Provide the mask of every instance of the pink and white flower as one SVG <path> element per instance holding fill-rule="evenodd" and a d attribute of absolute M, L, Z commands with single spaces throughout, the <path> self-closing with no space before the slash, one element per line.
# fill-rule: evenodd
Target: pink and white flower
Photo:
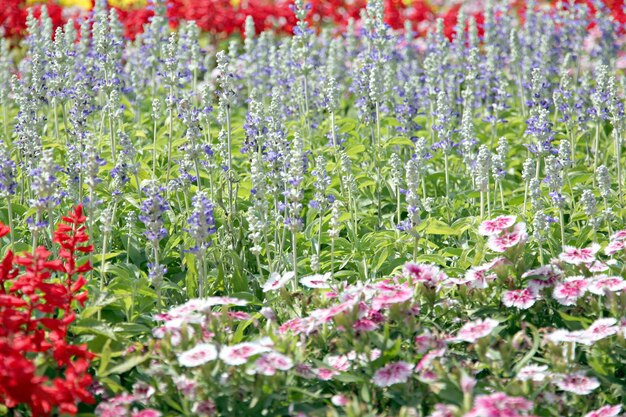
<path fill-rule="evenodd" d="M 584 331 L 570 331 L 563 329 L 558 329 L 546 335 L 545 338 L 548 341 L 556 344 L 565 342 L 566 343 L 577 343 L 587 345 L 593 344 L 588 337 Z"/>
<path fill-rule="evenodd" d="M 455 409 L 453 406 L 445 404 L 436 404 L 433 411 L 428 417 L 454 417 L 455 415 Z"/>
<path fill-rule="evenodd" d="M 331 380 L 334 376 L 339 375 L 339 372 L 333 369 L 325 368 L 320 368 L 315 371 L 318 379 L 325 381 Z"/>
<path fill-rule="evenodd" d="M 363 332 L 367 332 L 375 330 L 379 327 L 377 323 L 369 319 L 365 318 L 361 319 L 359 319 L 354 322 L 353 326 L 352 326 L 355 331 Z"/>
<path fill-rule="evenodd" d="M 463 417 L 518 417 L 525 416 L 532 408 L 532 402 L 522 397 L 510 397 L 503 393 L 493 393 L 495 394 L 477 396 L 474 402 L 473 408 Z"/>
<path fill-rule="evenodd" d="M 580 249 L 565 245 L 563 248 L 563 252 L 559 255 L 559 259 L 567 263 L 575 265 L 585 264 L 594 262 L 596 260 L 595 256 L 601 246 L 595 243 L 588 247 Z"/>
<path fill-rule="evenodd" d="M 524 289 L 507 291 L 503 294 L 502 301 L 505 306 L 510 307 L 515 307 L 524 310 L 529 308 L 534 305 L 537 299 L 537 293 L 531 288 Z"/>
<path fill-rule="evenodd" d="M 270 376 L 275 374 L 277 370 L 286 371 L 293 367 L 293 361 L 288 357 L 280 353 L 272 351 L 263 355 L 259 357 L 255 363 L 255 373 L 263 375 Z"/>
<path fill-rule="evenodd" d="M 348 371 L 351 365 L 351 361 L 347 355 L 331 355 L 326 358 L 326 362 L 329 366 L 338 371 L 344 372 Z"/>
<path fill-rule="evenodd" d="M 626 229 L 615 232 L 612 236 L 611 234 L 610 240 L 612 241 L 615 241 L 626 240 Z"/>
<path fill-rule="evenodd" d="M 249 303 L 245 299 L 230 297 L 223 296 L 215 297 L 208 297 L 203 300 L 206 306 L 228 305 L 241 306 L 245 306 Z"/>
<path fill-rule="evenodd" d="M 542 382 L 548 375 L 548 366 L 544 365 L 530 364 L 520 369 L 516 376 L 517 380 L 525 381 Z"/>
<path fill-rule="evenodd" d="M 275 272 L 271 274 L 267 281 L 263 286 L 263 292 L 275 291 L 281 288 L 288 282 L 295 277 L 295 273 L 293 271 L 289 271 L 281 275 L 281 274 Z"/>
<path fill-rule="evenodd" d="M 575 305 L 578 299 L 582 297 L 586 293 L 589 283 L 589 282 L 584 276 L 575 276 L 567 279 L 563 282 L 558 283 L 553 290 L 553 298 L 562 305 L 567 306 Z"/>
<path fill-rule="evenodd" d="M 217 351 L 216 347 L 212 344 L 202 343 L 197 345 L 191 349 L 184 352 L 178 355 L 178 361 L 181 366 L 186 367 L 196 367 L 204 364 L 214 360 L 218 357 Z"/>
<path fill-rule="evenodd" d="M 584 332 L 586 337 L 593 342 L 595 342 L 618 333 L 619 329 L 617 325 L 617 320 L 613 318 L 605 318 L 603 319 L 599 319 L 593 322 Z"/>
<path fill-rule="evenodd" d="M 392 305 L 405 302 L 411 299 L 415 292 L 406 284 L 400 284 L 402 285 L 388 286 L 372 299 L 372 309 L 379 310 L 390 307 Z"/>
<path fill-rule="evenodd" d="M 490 236 L 499 234 L 502 231 L 511 227 L 515 223 L 516 219 L 516 215 L 511 215 L 507 216 L 500 216 L 494 219 L 490 220 L 483 221 L 479 227 L 478 230 L 479 233 L 484 236 Z"/>
<path fill-rule="evenodd" d="M 332 277 L 330 273 L 324 274 L 316 274 L 304 277 L 300 279 L 300 283 L 304 286 L 308 288 L 320 289 L 330 288 L 330 284 L 328 282 Z"/>
<path fill-rule="evenodd" d="M 579 395 L 588 395 L 600 386 L 600 382 L 596 378 L 587 376 L 580 372 L 578 373 L 563 375 L 558 375 L 554 380 L 555 384 L 559 389 Z"/>
<path fill-rule="evenodd" d="M 546 265 L 544 266 L 530 270 L 522 274 L 522 278 L 534 277 L 529 282 L 529 286 L 538 292 L 545 288 L 551 287 L 559 281 L 560 281 L 563 275 L 563 271 L 555 265 Z"/>
<path fill-rule="evenodd" d="M 447 279 L 447 275 L 436 266 L 427 264 L 421 264 L 409 262 L 403 266 L 403 275 L 414 283 L 419 282 L 423 283 L 427 287 L 433 288 L 443 281 Z"/>
<path fill-rule="evenodd" d="M 469 322 L 462 327 L 457 334 L 456 338 L 454 340 L 460 341 L 464 341 L 472 343 L 476 342 L 479 339 L 490 335 L 493 330 L 498 326 L 499 322 L 493 319 L 480 319 L 473 322 Z"/>
<path fill-rule="evenodd" d="M 626 281 L 621 277 L 617 276 L 613 276 L 599 275 L 601 276 L 594 277 L 589 284 L 587 290 L 592 293 L 598 295 L 604 295 L 610 292 L 619 292 L 626 288 Z"/>
<path fill-rule="evenodd" d="M 241 365 L 247 362 L 250 357 L 270 351 L 271 349 L 258 343 L 250 342 L 244 342 L 231 346 L 227 346 L 222 348 L 219 354 L 219 358 L 225 363 L 229 365 Z"/>
<path fill-rule="evenodd" d="M 135 411 L 131 412 L 131 417 L 160 417 L 163 415 L 160 411 L 150 408 L 146 409 L 144 409 L 139 411 Z"/>
<path fill-rule="evenodd" d="M 587 269 L 591 272 L 593 273 L 604 272 L 608 270 L 609 270 L 609 266 L 605 263 L 597 260 L 587 265 L 586 264 Z"/>
<path fill-rule="evenodd" d="M 341 407 L 345 406 L 348 404 L 349 400 L 347 396 L 339 394 L 337 394 L 331 397 L 331 403 L 336 406 Z"/>
<path fill-rule="evenodd" d="M 490 250 L 499 253 L 503 253 L 523 242 L 525 242 L 528 237 L 526 230 L 526 223 L 517 223 L 512 232 L 506 232 L 501 235 L 494 235 L 490 236 L 487 245 Z"/>
<path fill-rule="evenodd" d="M 616 240 L 609 242 L 609 244 L 605 247 L 604 251 L 607 256 L 611 256 L 618 252 L 622 251 L 626 249 L 626 241 L 624 240 Z"/>
<path fill-rule="evenodd" d="M 587 413 L 584 417 L 618 417 L 621 411 L 622 407 L 621 405 L 617 405 L 613 406 L 608 405 L 602 407 L 599 409 Z"/>
<path fill-rule="evenodd" d="M 376 386 L 381 387 L 387 387 L 399 383 L 405 383 L 412 373 L 412 367 L 409 363 L 402 361 L 390 363 L 375 372 L 373 376 L 373 381 Z"/>

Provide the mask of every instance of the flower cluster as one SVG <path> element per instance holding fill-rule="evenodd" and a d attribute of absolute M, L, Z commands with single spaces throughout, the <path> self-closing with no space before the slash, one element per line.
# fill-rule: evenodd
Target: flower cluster
<path fill-rule="evenodd" d="M 93 354 L 85 346 L 72 343 L 68 329 L 76 317 L 75 308 L 87 301 L 86 280 L 83 274 L 91 269 L 89 262 L 77 266 L 77 255 L 91 252 L 93 248 L 85 243 L 88 239 L 83 225 L 87 219 L 82 213 L 82 207 L 78 205 L 57 227 L 54 240 L 60 247 L 57 259 L 51 258 L 51 253 L 43 247 L 34 248 L 34 252 L 18 256 L 9 250 L 0 265 L 0 402 L 11 408 L 25 406 L 31 411 L 33 416 L 46 416 L 62 414 L 76 414 L 78 402 L 93 403 L 93 396 L 87 389 L 93 380 L 88 371 Z M 8 233 L 8 229 L 0 224 L 0 238 Z"/>

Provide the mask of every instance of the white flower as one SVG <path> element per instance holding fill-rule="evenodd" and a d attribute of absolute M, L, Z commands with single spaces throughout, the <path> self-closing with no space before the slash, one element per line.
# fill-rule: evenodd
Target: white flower
<path fill-rule="evenodd" d="M 277 290 L 281 288 L 289 281 L 295 276 L 295 272 L 290 271 L 281 275 L 275 272 L 271 274 L 267 281 L 263 286 L 263 292 L 267 292 Z"/>
<path fill-rule="evenodd" d="M 178 357 L 178 361 L 181 366 L 188 367 L 194 367 L 202 365 L 217 358 L 217 349 L 213 344 L 202 343 L 197 345 L 193 348 L 182 353 Z"/>
<path fill-rule="evenodd" d="M 304 277 L 300 279 L 300 283 L 304 286 L 310 288 L 330 288 L 330 284 L 328 282 L 331 277 L 331 273 L 327 273 L 323 274 L 316 274 Z"/>

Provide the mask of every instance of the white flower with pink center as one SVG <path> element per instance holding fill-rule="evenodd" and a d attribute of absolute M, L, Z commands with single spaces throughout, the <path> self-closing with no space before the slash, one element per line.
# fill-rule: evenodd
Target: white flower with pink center
<path fill-rule="evenodd" d="M 338 371 L 345 372 L 350 368 L 351 362 L 347 355 L 331 355 L 326 358 L 326 362 L 329 366 Z"/>
<path fill-rule="evenodd" d="M 271 274 L 267 281 L 263 286 L 263 292 L 275 291 L 281 288 L 288 282 L 295 277 L 295 273 L 293 271 L 289 271 L 281 275 L 281 274 L 275 272 Z"/>
<path fill-rule="evenodd" d="M 473 408 L 463 417 L 519 417 L 526 416 L 533 406 L 532 402 L 522 397 L 511 397 L 503 393 L 493 393 L 495 394 L 477 396 L 474 402 Z"/>
<path fill-rule="evenodd" d="M 623 251 L 626 247 L 626 241 L 624 240 L 615 240 L 610 242 L 608 242 L 610 243 L 606 246 L 604 251 L 607 256 L 611 256 L 620 251 Z"/>
<path fill-rule="evenodd" d="M 414 283 L 421 282 L 426 286 L 432 288 L 436 287 L 438 284 L 447 279 L 447 275 L 436 266 L 427 264 L 421 264 L 409 262 L 403 266 L 403 275 Z"/>
<path fill-rule="evenodd" d="M 563 271 L 554 265 L 547 265 L 528 271 L 522 274 L 522 278 L 532 277 L 528 285 L 538 292 L 545 288 L 551 287 L 559 281 L 560 281 L 563 275 Z"/>
<path fill-rule="evenodd" d="M 330 287 L 329 281 L 331 277 L 330 272 L 325 274 L 316 274 L 304 277 L 300 279 L 300 283 L 304 286 L 308 288 L 319 289 L 325 289 Z"/>
<path fill-rule="evenodd" d="M 549 334 L 545 335 L 545 339 L 551 342 L 556 344 L 561 343 L 577 343 L 587 345 L 591 345 L 592 341 L 589 339 L 584 331 L 570 331 L 563 329 L 558 329 Z"/>
<path fill-rule="evenodd" d="M 280 353 L 272 351 L 263 355 L 259 357 L 255 363 L 255 373 L 263 375 L 270 376 L 275 374 L 277 370 L 286 371 L 293 367 L 293 361 L 288 357 Z"/>
<path fill-rule="evenodd" d="M 244 342 L 231 346 L 227 346 L 222 348 L 219 354 L 219 358 L 225 363 L 229 365 L 241 365 L 247 362 L 250 357 L 270 351 L 271 349 L 258 343 L 248 342 Z"/>
<path fill-rule="evenodd" d="M 493 319 L 480 319 L 473 322 L 466 323 L 459 331 L 455 339 L 452 340 L 463 341 L 473 343 L 479 339 L 490 335 L 493 330 L 498 326 L 499 322 Z"/>
<path fill-rule="evenodd" d="M 246 300 L 238 298 L 222 296 L 217 297 L 209 297 L 203 300 L 206 306 L 228 305 L 241 306 L 245 306 L 249 303 Z"/>
<path fill-rule="evenodd" d="M 597 260 L 587 265 L 586 264 L 587 269 L 591 272 L 595 273 L 602 272 L 609 270 L 609 266 L 605 263 Z"/>
<path fill-rule="evenodd" d="M 516 215 L 510 215 L 508 216 L 500 216 L 494 219 L 490 220 L 483 221 L 479 227 L 478 230 L 479 233 L 484 236 L 490 236 L 499 234 L 500 232 L 513 226 L 516 220 Z"/>
<path fill-rule="evenodd" d="M 333 369 L 324 368 L 320 368 L 315 371 L 318 379 L 325 381 L 331 380 L 335 375 L 339 375 L 339 372 Z"/>
<path fill-rule="evenodd" d="M 188 367 L 196 367 L 204 364 L 214 360 L 218 357 L 216 348 L 213 344 L 203 343 L 197 345 L 191 349 L 184 352 L 178 355 L 178 361 L 181 366 Z"/>
<path fill-rule="evenodd" d="M 575 374 L 562 375 L 558 375 L 554 380 L 555 385 L 561 390 L 579 395 L 588 395 L 600 386 L 600 382 L 596 378 L 587 376 L 582 373 L 573 373 Z"/>
<path fill-rule="evenodd" d="M 310 317 L 318 323 L 325 323 L 330 321 L 336 316 L 347 312 L 352 310 L 355 305 L 355 301 L 348 301 L 333 306 L 328 308 L 315 310 L 310 313 Z"/>
<path fill-rule="evenodd" d="M 499 253 L 503 253 L 523 242 L 525 242 L 528 237 L 526 230 L 526 223 L 517 223 L 512 232 L 506 232 L 500 235 L 494 235 L 490 236 L 487 245 L 490 250 Z"/>
<path fill-rule="evenodd" d="M 410 288 L 405 284 L 390 287 L 381 292 L 373 298 L 372 303 L 372 309 L 377 310 L 390 307 L 391 305 L 396 304 L 402 303 L 412 299 L 414 293 L 413 289 Z"/>
<path fill-rule="evenodd" d="M 131 417 L 161 417 L 162 413 L 160 411 L 153 409 L 149 408 L 144 410 L 136 411 L 132 411 L 131 413 Z"/>
<path fill-rule="evenodd" d="M 593 322 L 584 332 L 585 336 L 593 342 L 595 342 L 618 333 L 619 329 L 616 325 L 617 324 L 617 320 L 613 318 L 605 318 L 603 319 L 599 319 Z"/>
<path fill-rule="evenodd" d="M 373 376 L 373 381 L 376 386 L 381 387 L 387 387 L 396 384 L 406 382 L 412 373 L 412 367 L 409 363 L 402 361 L 390 363 L 375 372 Z"/>
<path fill-rule="evenodd" d="M 354 322 L 353 326 L 352 326 L 355 331 L 363 332 L 367 332 L 375 330 L 379 327 L 377 323 L 369 319 L 365 318 L 358 320 Z"/>
<path fill-rule="evenodd" d="M 589 283 L 589 282 L 584 276 L 575 276 L 567 279 L 563 282 L 558 283 L 553 290 L 553 298 L 562 305 L 567 306 L 575 305 L 578 299 L 582 297 L 586 293 Z"/>
<path fill-rule="evenodd" d="M 594 262 L 596 260 L 595 256 L 601 246 L 595 243 L 590 246 L 586 248 L 577 248 L 567 245 L 563 247 L 563 252 L 559 255 L 559 259 L 567 263 L 575 265 L 586 264 Z"/>
<path fill-rule="evenodd" d="M 348 404 L 349 400 L 345 395 L 337 394 L 331 397 L 331 403 L 336 406 L 342 407 Z"/>
<path fill-rule="evenodd" d="M 610 292 L 619 292 L 626 288 L 626 281 L 622 278 L 618 276 L 613 276 L 599 275 L 601 276 L 594 277 L 589 284 L 587 290 L 592 293 L 598 295 L 604 295 Z"/>
<path fill-rule="evenodd" d="M 548 366 L 544 365 L 530 364 L 520 369 L 516 376 L 517 380 L 526 381 L 540 382 L 544 380 L 548 375 Z"/>
<path fill-rule="evenodd" d="M 625 230 L 621 230 L 614 233 L 610 238 L 611 241 L 626 240 L 626 228 Z"/>
<path fill-rule="evenodd" d="M 288 332 L 291 332 L 296 335 L 302 333 L 306 326 L 305 320 L 299 317 L 294 318 L 289 320 L 281 325 L 278 330 L 279 334 L 284 334 Z"/>
<path fill-rule="evenodd" d="M 449 278 L 448 281 L 450 284 L 463 285 L 467 284 L 472 288 L 484 289 L 488 286 L 488 282 L 495 280 L 498 276 L 490 270 L 493 266 L 493 261 L 479 266 L 470 268 L 465 274 L 463 278 Z"/>
<path fill-rule="evenodd" d="M 537 295 L 535 291 L 530 288 L 525 288 L 527 289 L 512 290 L 504 293 L 502 299 L 503 304 L 508 307 L 513 307 L 524 310 L 529 308 L 534 305 L 537 299 Z"/>
<path fill-rule="evenodd" d="M 455 415 L 455 410 L 456 410 L 454 406 L 445 404 L 435 404 L 433 412 L 427 417 L 454 417 Z"/>
<path fill-rule="evenodd" d="M 617 405 L 613 406 L 608 405 L 602 407 L 599 409 L 587 413 L 584 417 L 619 417 L 622 407 L 621 405 Z"/>

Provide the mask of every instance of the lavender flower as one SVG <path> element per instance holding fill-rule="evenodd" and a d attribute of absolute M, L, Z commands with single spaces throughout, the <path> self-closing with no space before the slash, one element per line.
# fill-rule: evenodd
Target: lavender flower
<path fill-rule="evenodd" d="M 165 211 L 169 210 L 169 205 L 162 195 L 165 191 L 164 187 L 158 185 L 156 181 L 150 181 L 143 189 L 145 197 L 141 205 L 141 213 L 138 219 L 143 222 L 146 227 L 145 236 L 153 245 L 157 245 L 160 240 L 168 236 L 168 232 L 164 226 L 164 215 Z"/>

